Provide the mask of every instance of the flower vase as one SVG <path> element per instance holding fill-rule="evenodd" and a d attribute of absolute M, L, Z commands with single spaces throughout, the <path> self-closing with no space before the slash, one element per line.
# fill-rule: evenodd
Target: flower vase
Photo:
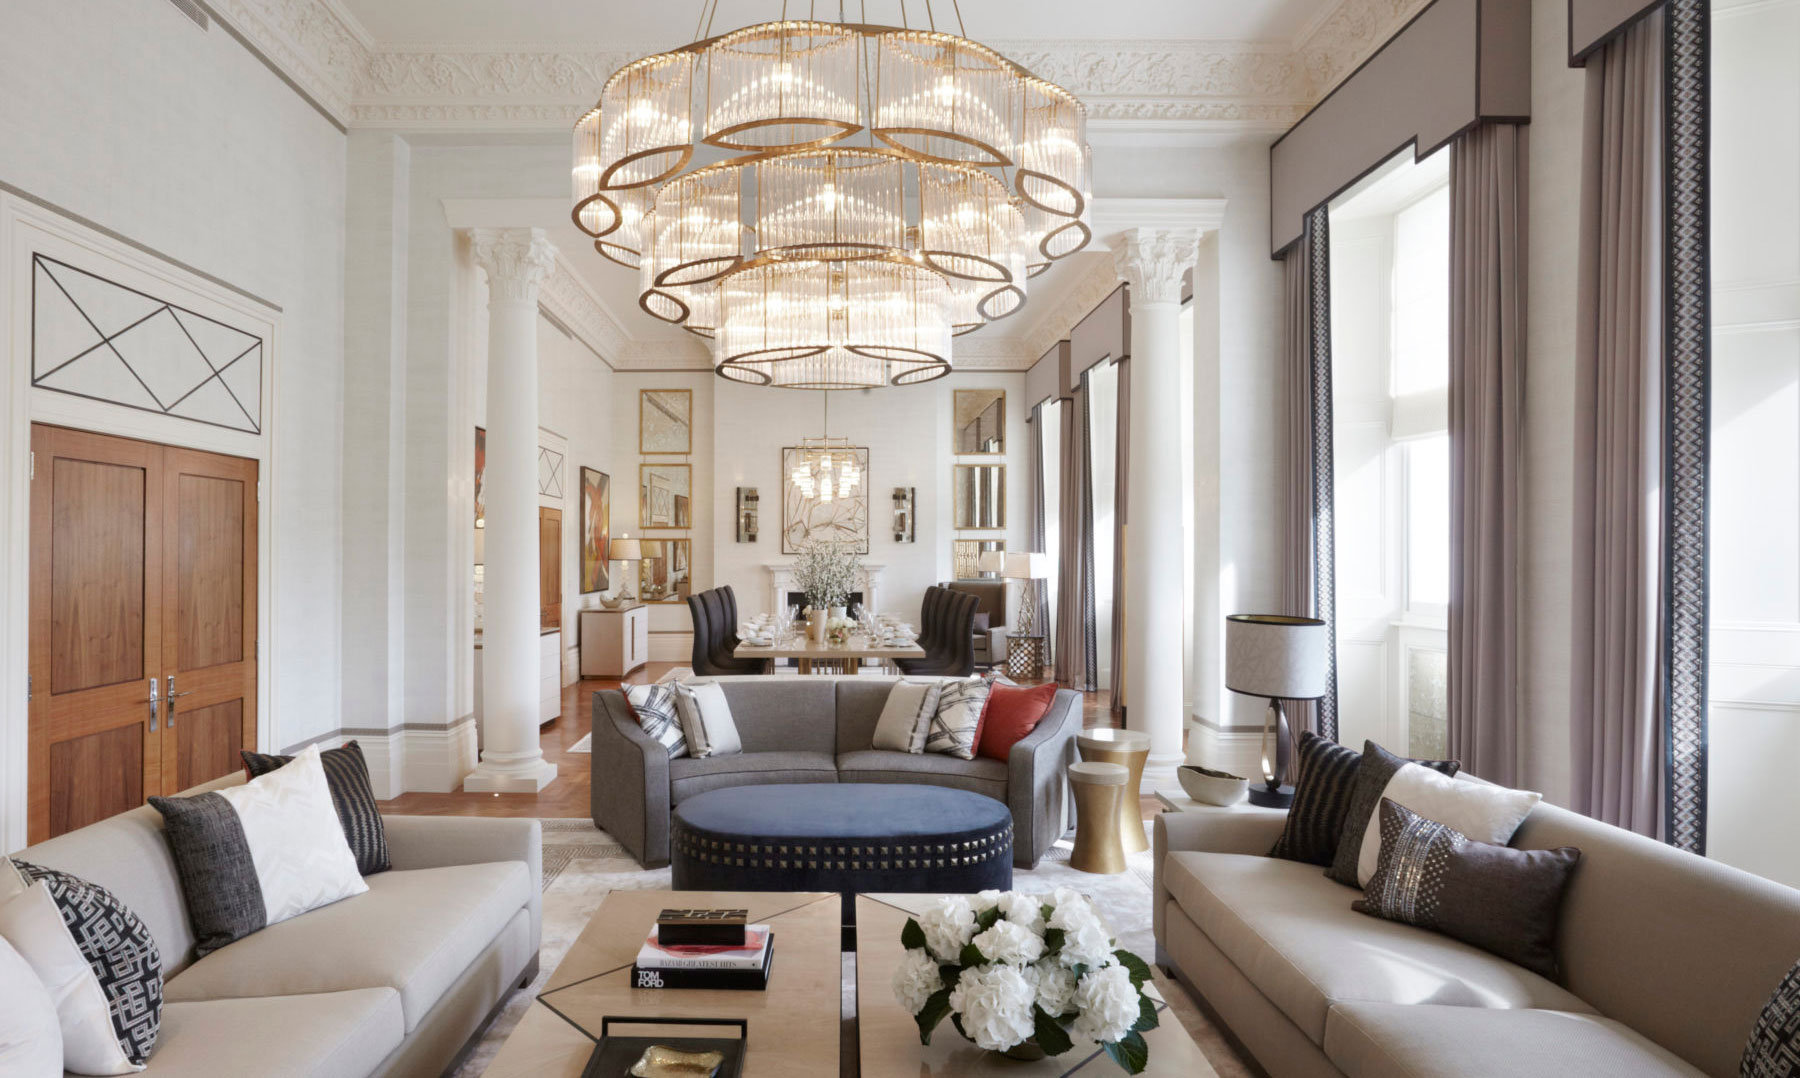
<path fill-rule="evenodd" d="M 1047 1053 L 1039 1045 L 1033 1037 L 1001 1052 L 995 1053 L 1008 1059 L 1026 1062 L 1035 1062 L 1047 1058 Z"/>
<path fill-rule="evenodd" d="M 823 612 L 814 611 L 808 615 L 808 638 L 815 643 L 823 643 L 825 635 L 826 616 Z"/>
<path fill-rule="evenodd" d="M 832 606 L 828 608 L 828 616 L 832 619 L 847 619 L 847 607 L 841 606 Z"/>

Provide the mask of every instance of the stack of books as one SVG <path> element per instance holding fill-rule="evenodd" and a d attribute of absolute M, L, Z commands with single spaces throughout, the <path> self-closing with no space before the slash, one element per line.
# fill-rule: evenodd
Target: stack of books
<path fill-rule="evenodd" d="M 681 988 L 764 990 L 767 986 L 773 955 L 773 934 L 768 925 L 745 925 L 741 911 L 721 911 L 665 910 L 639 951 L 632 972 L 632 987 L 657 989 Z"/>

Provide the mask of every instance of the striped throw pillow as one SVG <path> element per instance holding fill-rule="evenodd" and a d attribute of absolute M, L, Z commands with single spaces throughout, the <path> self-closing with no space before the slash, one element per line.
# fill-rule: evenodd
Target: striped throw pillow
<path fill-rule="evenodd" d="M 360 873 L 365 876 L 388 870 L 391 866 L 382 818 L 373 791 L 366 760 L 358 743 L 353 739 L 340 747 L 323 751 L 320 755 L 333 805 Z M 292 762 L 294 756 L 265 754 L 242 751 L 241 755 L 249 778 L 261 776 Z"/>
<path fill-rule="evenodd" d="M 667 749 L 670 758 L 686 757 L 690 754 L 682 724 L 673 685 L 631 685 L 626 691 L 626 698 L 640 726 L 648 736 L 662 744 Z"/>

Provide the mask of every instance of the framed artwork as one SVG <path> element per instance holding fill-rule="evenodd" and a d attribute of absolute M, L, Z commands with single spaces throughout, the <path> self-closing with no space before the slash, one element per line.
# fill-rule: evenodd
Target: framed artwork
<path fill-rule="evenodd" d="M 641 463 L 640 468 L 639 529 L 660 528 L 691 528 L 691 467 L 687 464 L 663 464 Z"/>
<path fill-rule="evenodd" d="M 953 539 L 953 579 L 960 580 L 992 579 L 994 575 L 982 572 L 979 567 L 979 559 L 982 554 L 992 552 L 1005 552 L 1005 542 L 997 539 Z"/>
<path fill-rule="evenodd" d="M 955 389 L 953 393 L 954 422 L 952 452 L 958 455 L 1002 455 L 1005 451 L 1005 391 L 1000 389 Z"/>
<path fill-rule="evenodd" d="M 794 446 L 782 449 L 781 467 L 783 502 L 782 535 L 782 554 L 798 554 L 814 541 L 829 541 L 842 544 L 856 554 L 867 555 L 869 551 L 868 491 L 872 483 L 869 468 L 869 450 L 865 447 L 852 447 L 862 479 L 848 497 L 827 500 L 806 497 L 791 478 L 802 451 Z"/>
<path fill-rule="evenodd" d="M 474 487 L 475 528 L 483 528 L 485 524 L 484 484 L 486 456 L 486 433 L 484 428 L 477 426 L 475 430 Z"/>
<path fill-rule="evenodd" d="M 583 466 L 580 470 L 581 490 L 581 545 L 580 592 L 584 594 L 606 591 L 610 588 L 610 567 L 608 557 L 610 538 L 610 477 L 605 473 Z"/>
<path fill-rule="evenodd" d="M 685 603 L 691 592 L 691 540 L 679 539 L 641 539 L 643 559 L 638 565 L 639 583 L 637 594 L 640 600 L 647 603 Z"/>
<path fill-rule="evenodd" d="M 640 393 L 640 454 L 689 454 L 692 448 L 692 391 L 687 389 L 642 389 Z"/>

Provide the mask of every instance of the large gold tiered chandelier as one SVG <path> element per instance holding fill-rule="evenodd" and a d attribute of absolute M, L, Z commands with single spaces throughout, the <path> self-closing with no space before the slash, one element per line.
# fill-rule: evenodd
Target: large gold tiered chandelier
<path fill-rule="evenodd" d="M 574 219 L 604 256 L 639 273 L 639 303 L 646 312 L 709 339 L 717 373 L 740 382 L 792 388 L 837 389 L 920 383 L 950 373 L 951 339 L 1015 312 L 1024 302 L 1026 279 L 1089 243 L 1090 160 L 1084 107 L 1074 96 L 966 37 L 930 29 L 837 21 L 780 19 L 712 37 L 706 0 L 695 42 L 672 51 L 639 59 L 614 72 L 574 132 Z"/>

